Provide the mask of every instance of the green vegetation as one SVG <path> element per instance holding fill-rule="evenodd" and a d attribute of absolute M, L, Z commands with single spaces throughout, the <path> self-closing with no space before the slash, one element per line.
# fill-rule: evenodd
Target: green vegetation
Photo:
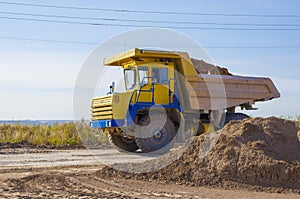
<path fill-rule="evenodd" d="M 297 120 L 297 117 L 289 115 L 286 116 L 282 115 L 281 114 L 280 118 L 290 120 Z"/>
<path fill-rule="evenodd" d="M 25 141 L 27 143 L 39 146 L 69 146 L 100 145 L 107 142 L 107 132 L 97 129 L 93 129 L 89 127 L 88 123 L 82 121 L 77 123 L 59 124 L 55 124 L 54 126 L 40 125 L 34 126 L 24 125 L 14 124 L 16 125 L 6 124 L 0 125 L 0 143 L 8 142 L 13 143 Z M 300 131 L 300 116 L 293 118 L 296 122 L 298 130 Z"/>
<path fill-rule="evenodd" d="M 98 129 L 94 129 L 90 128 L 88 124 L 84 122 L 78 122 L 80 123 L 56 124 L 53 126 L 39 125 L 35 126 L 21 125 L 18 124 L 14 125 L 8 124 L 0 125 L 0 142 L 8 142 L 13 143 L 20 142 L 24 141 L 30 144 L 41 146 L 48 146 L 46 145 L 55 146 L 73 146 L 94 145 L 98 145 L 102 144 L 107 141 L 107 135 Z"/>
<path fill-rule="evenodd" d="M 300 116 L 298 116 L 296 120 L 297 127 L 300 132 Z"/>
<path fill-rule="evenodd" d="M 103 131 L 100 129 L 96 129 L 90 128 L 88 123 L 84 122 L 79 122 L 81 123 L 76 123 L 76 128 L 80 137 L 81 141 L 84 145 L 100 145 L 104 143 L 108 142 L 108 133 Z"/>

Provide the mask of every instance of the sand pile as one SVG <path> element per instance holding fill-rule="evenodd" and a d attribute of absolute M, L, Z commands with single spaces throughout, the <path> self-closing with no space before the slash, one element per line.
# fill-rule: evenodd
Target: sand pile
<path fill-rule="evenodd" d="M 232 121 L 223 128 L 215 146 L 209 152 L 206 156 L 201 157 L 205 134 L 194 138 L 191 144 L 181 157 L 175 160 L 169 165 L 159 170 L 147 173 L 134 173 L 122 172 L 106 166 L 103 170 L 98 172 L 98 175 L 109 177 L 121 177 L 148 180 L 159 180 L 165 182 L 171 182 L 196 186 L 208 185 L 212 186 L 233 187 L 243 185 L 252 187 L 258 187 L 259 190 L 264 189 L 270 190 L 279 191 L 290 189 L 300 193 L 300 145 L 297 136 L 297 129 L 294 122 L 273 117 L 264 119 L 262 118 L 251 118 L 240 121 Z M 141 167 L 149 167 L 168 158 L 175 156 L 168 154 L 153 161 L 140 164 L 124 164 L 119 166 L 126 169 Z"/>
<path fill-rule="evenodd" d="M 199 60 L 191 58 L 191 60 L 197 72 L 201 74 L 209 74 L 226 75 L 233 75 L 227 70 L 229 69 L 225 68 L 213 65 L 214 64 L 210 64 L 202 60 Z"/>

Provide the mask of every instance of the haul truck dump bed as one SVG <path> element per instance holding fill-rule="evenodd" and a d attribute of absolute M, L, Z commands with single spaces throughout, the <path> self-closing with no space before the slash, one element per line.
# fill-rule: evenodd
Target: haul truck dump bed
<path fill-rule="evenodd" d="M 256 102 L 269 100 L 280 97 L 279 93 L 271 79 L 267 78 L 256 77 L 234 76 L 222 75 L 214 75 L 200 74 L 197 76 L 190 76 L 186 78 L 190 84 L 192 88 L 189 89 L 189 98 L 191 101 L 192 109 L 211 110 L 218 110 L 226 108 L 241 106 L 247 109 Z"/>
<path fill-rule="evenodd" d="M 209 127 L 218 128 L 222 128 L 225 122 L 232 120 L 242 119 L 249 116 L 239 113 L 235 113 L 235 108 L 239 106 L 245 110 L 254 109 L 252 105 L 257 102 L 261 101 L 265 101 L 280 97 L 280 95 L 273 83 L 269 78 L 252 77 L 221 75 L 198 74 L 188 54 L 184 52 L 178 52 L 146 50 L 136 48 L 107 58 L 103 61 L 106 66 L 117 66 L 122 67 L 124 76 L 124 82 L 126 91 L 120 92 L 114 92 L 114 83 L 110 86 L 110 91 L 106 96 L 96 97 L 92 100 L 91 111 L 91 127 L 108 130 L 110 141 L 122 150 L 133 152 L 139 149 L 145 152 L 150 152 L 162 149 L 168 146 L 176 135 L 187 132 L 196 135 L 209 131 Z"/>

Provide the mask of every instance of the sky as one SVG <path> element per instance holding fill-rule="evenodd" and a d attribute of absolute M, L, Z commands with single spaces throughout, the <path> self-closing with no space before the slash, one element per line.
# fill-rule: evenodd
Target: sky
<path fill-rule="evenodd" d="M 77 78 L 87 57 L 100 45 L 115 36 L 134 29 L 151 26 L 175 31 L 190 38 L 204 48 L 212 63 L 228 68 L 230 72 L 240 75 L 270 77 L 273 81 L 281 94 L 281 98 L 266 102 L 257 103 L 258 110 L 247 112 L 250 116 L 300 116 L 299 100 L 300 96 L 300 69 L 299 65 L 300 45 L 299 35 L 300 31 L 300 2 L 296 0 L 281 1 L 277 0 L 253 1 L 210 1 L 192 0 L 183 2 L 178 0 L 166 1 L 153 0 L 144 2 L 132 0 L 99 1 L 93 0 L 77 1 L 57 0 L 21 1 L 14 0 L 10 1 L 0 1 L 0 22 L 1 26 L 0 37 L 0 119 L 74 119 L 73 97 Z M 149 47 L 158 37 L 154 36 L 144 43 L 140 42 L 136 45 Z M 128 48 L 129 44 L 120 41 L 118 48 Z M 83 117 L 88 118 L 89 105 L 82 108 L 87 110 Z M 108 78 L 110 74 L 106 74 L 102 79 Z M 106 20 L 96 20 L 90 18 L 100 18 Z M 200 56 L 194 58 L 203 59 L 208 59 Z M 114 50 L 108 51 L 103 54 L 109 54 Z M 118 76 L 117 69 L 113 76 Z M 106 48 L 113 49 L 114 45 Z M 180 45 L 176 44 L 178 50 Z"/>

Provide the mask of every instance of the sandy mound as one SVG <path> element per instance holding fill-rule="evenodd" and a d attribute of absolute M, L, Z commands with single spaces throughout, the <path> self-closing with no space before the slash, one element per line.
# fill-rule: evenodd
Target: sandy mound
<path fill-rule="evenodd" d="M 191 58 L 191 60 L 197 72 L 203 74 L 209 74 L 226 75 L 232 75 L 228 70 L 228 69 L 210 64 L 202 60 L 199 60 Z"/>
<path fill-rule="evenodd" d="M 272 186 L 275 192 L 290 189 L 300 193 L 300 145 L 297 136 L 297 129 L 294 122 L 287 120 L 272 117 L 264 119 L 262 118 L 246 119 L 242 121 L 232 121 L 224 127 L 216 144 L 204 158 L 200 156 L 204 143 L 204 135 L 194 138 L 191 144 L 181 157 L 175 160 L 169 165 L 157 171 L 146 173 L 132 173 L 123 172 L 107 167 L 97 173 L 99 175 L 109 177 L 120 177 L 149 180 L 159 180 L 165 182 L 171 182 L 196 186 L 209 185 L 213 186 L 232 187 L 238 185 L 242 185 L 254 187 L 259 187 L 258 190 L 265 189 L 269 190 Z M 141 167 L 149 167 L 173 155 L 168 154 L 153 161 L 140 164 L 124 164 L 119 167 L 127 169 Z"/>

